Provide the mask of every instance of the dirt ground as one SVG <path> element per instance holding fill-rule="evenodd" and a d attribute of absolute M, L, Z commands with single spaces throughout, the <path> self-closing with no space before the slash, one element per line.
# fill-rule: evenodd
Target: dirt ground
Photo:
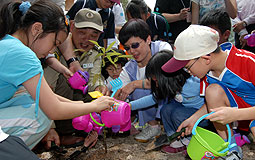
<path fill-rule="evenodd" d="M 74 159 L 77 160 L 184 160 L 189 159 L 185 153 L 171 154 L 167 154 L 160 151 L 161 150 L 151 151 L 146 153 L 145 150 L 146 146 L 150 143 L 141 143 L 134 140 L 134 136 L 115 136 L 113 137 L 111 136 L 106 138 L 107 150 L 107 154 L 105 152 L 104 142 L 102 137 L 100 138 L 95 147 L 89 149 L 84 153 L 82 153 Z M 43 151 L 37 154 L 41 160 L 66 160 L 74 152 L 81 149 L 81 147 L 77 147 L 73 148 L 65 149 L 68 153 L 60 153 L 52 150 L 50 151 Z M 252 144 L 247 144 L 242 147 L 244 156 L 243 157 L 244 160 L 255 160 L 255 143 Z"/>

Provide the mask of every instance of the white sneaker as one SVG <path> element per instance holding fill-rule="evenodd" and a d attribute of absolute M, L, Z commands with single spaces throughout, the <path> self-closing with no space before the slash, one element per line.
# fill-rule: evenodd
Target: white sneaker
<path fill-rule="evenodd" d="M 145 143 L 149 141 L 149 140 L 159 136 L 161 132 L 161 130 L 160 126 L 154 127 L 152 127 L 152 126 L 148 124 L 146 127 L 146 128 L 143 129 L 142 132 L 141 132 L 137 135 L 135 136 L 135 140 L 137 140 L 137 141 Z"/>
<path fill-rule="evenodd" d="M 242 160 L 243 156 L 242 154 L 242 150 L 240 146 L 237 146 L 238 150 L 239 151 L 233 150 L 230 152 L 228 152 L 227 156 L 223 157 L 221 157 L 217 160 Z"/>

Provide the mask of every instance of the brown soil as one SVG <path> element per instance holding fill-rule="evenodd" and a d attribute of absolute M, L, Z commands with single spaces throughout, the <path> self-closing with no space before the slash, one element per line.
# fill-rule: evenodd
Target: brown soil
<path fill-rule="evenodd" d="M 172 154 L 167 154 L 160 151 L 161 150 L 155 151 L 151 151 L 147 153 L 145 151 L 146 146 L 150 143 L 140 143 L 134 140 L 134 136 L 129 136 L 123 137 L 117 136 L 119 137 L 110 137 L 106 138 L 107 149 L 107 153 L 105 153 L 104 141 L 101 137 L 94 148 L 89 149 L 86 153 L 82 153 L 74 159 L 77 160 L 167 160 L 171 159 L 176 160 L 181 160 L 190 159 L 184 153 Z M 68 158 L 74 151 L 82 149 L 80 147 L 65 149 L 68 152 L 64 154 L 60 154 L 54 151 L 45 151 L 38 154 L 39 158 L 46 160 L 64 160 Z M 244 160 L 253 160 L 255 156 L 255 143 L 251 144 L 247 144 L 242 147 L 244 156 L 243 157 Z"/>

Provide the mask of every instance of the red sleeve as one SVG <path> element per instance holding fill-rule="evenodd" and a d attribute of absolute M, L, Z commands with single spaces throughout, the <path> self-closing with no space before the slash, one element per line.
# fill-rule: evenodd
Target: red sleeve
<path fill-rule="evenodd" d="M 207 77 L 205 76 L 204 78 L 200 79 L 200 96 L 205 96 L 205 91 L 209 84 L 207 81 Z"/>

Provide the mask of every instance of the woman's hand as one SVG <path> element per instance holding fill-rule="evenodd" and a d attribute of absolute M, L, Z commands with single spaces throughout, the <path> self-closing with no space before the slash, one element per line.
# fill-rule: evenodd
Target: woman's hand
<path fill-rule="evenodd" d="M 45 143 L 45 147 L 46 149 L 50 149 L 52 147 L 51 144 L 52 142 L 56 142 L 54 143 L 58 146 L 60 146 L 60 139 L 58 133 L 54 130 L 56 129 L 51 128 L 42 140 L 43 143 Z"/>
<path fill-rule="evenodd" d="M 120 89 L 119 88 L 118 97 L 117 99 L 124 101 L 126 100 L 126 99 L 129 95 L 130 94 L 135 90 L 134 85 L 133 83 L 135 82 L 131 82 L 129 83 L 125 86 Z"/>
<path fill-rule="evenodd" d="M 103 96 L 101 97 L 100 97 L 90 103 L 97 105 L 96 106 L 96 111 L 94 112 L 98 112 L 98 113 L 102 111 L 103 110 L 110 110 L 112 105 L 114 104 L 114 98 L 112 98 L 107 96 Z"/>

